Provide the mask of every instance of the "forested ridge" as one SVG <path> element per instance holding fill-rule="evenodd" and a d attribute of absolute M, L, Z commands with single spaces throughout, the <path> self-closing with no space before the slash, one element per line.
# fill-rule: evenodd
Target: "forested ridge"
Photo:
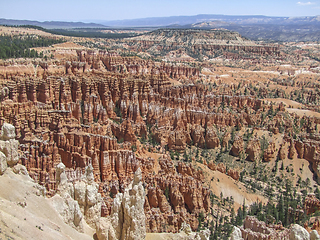
<path fill-rule="evenodd" d="M 33 49 L 31 51 L 30 48 L 39 47 L 45 47 L 53 45 L 54 44 L 61 43 L 64 41 L 61 39 L 54 39 L 37 36 L 29 35 L 31 36 L 7 36 L 1 35 L 0 38 L 0 59 L 17 58 L 22 57 L 26 58 L 43 57 L 43 53 L 39 53 Z"/>
<path fill-rule="evenodd" d="M 35 29 L 49 33 L 57 35 L 73 37 L 77 37 L 96 38 L 115 39 L 119 39 L 132 37 L 141 35 L 142 34 L 130 33 L 117 33 L 103 32 L 103 30 L 111 30 L 108 28 L 82 28 L 62 29 L 47 29 L 39 26 L 31 25 L 19 25 L 15 26 L 10 26 L 9 27 L 30 28 Z"/>

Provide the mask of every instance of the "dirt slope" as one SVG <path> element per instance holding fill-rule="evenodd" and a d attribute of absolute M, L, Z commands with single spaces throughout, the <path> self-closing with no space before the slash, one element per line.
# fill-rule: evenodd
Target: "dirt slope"
<path fill-rule="evenodd" d="M 37 187 L 37 186 L 29 177 L 15 174 L 9 169 L 0 177 L 0 239 L 50 239 L 56 240 L 61 239 L 93 239 L 93 230 L 86 226 L 85 229 L 86 234 L 77 232 L 76 230 L 66 224 L 51 205 L 49 200 L 41 195 L 41 191 Z"/>

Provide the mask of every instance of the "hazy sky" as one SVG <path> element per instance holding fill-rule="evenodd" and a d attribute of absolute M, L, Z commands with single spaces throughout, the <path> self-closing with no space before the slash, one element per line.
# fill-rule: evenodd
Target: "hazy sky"
<path fill-rule="evenodd" d="M 0 18 L 43 21 L 50 20 L 73 21 L 114 20 L 128 19 L 150 17 L 175 16 L 187 15 L 208 14 L 243 15 L 256 15 L 279 16 L 311 16 L 320 15 L 320 0 L 316 1 L 279 0 L 184 0 L 86 0 L 0 0 Z"/>

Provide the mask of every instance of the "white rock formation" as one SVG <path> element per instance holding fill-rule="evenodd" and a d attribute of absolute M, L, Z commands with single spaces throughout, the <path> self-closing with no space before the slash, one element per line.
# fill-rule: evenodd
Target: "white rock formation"
<path fill-rule="evenodd" d="M 164 238 L 162 239 L 166 239 L 185 240 L 209 240 L 210 236 L 210 229 L 200 230 L 200 232 L 193 232 L 189 224 L 183 222 L 180 229 L 179 233 L 174 233 L 176 234 L 171 233 L 165 234 Z"/>
<path fill-rule="evenodd" d="M 19 159 L 19 155 L 18 151 L 19 141 L 14 139 L 16 135 L 15 132 L 15 128 L 13 125 L 6 123 L 5 122 L 2 126 L 1 134 L 0 147 L 0 151 L 3 152 L 6 157 L 7 165 L 11 167 L 18 163 Z M 3 166 L 6 164 L 2 164 L 2 169 L 6 168 Z"/>
<path fill-rule="evenodd" d="M 84 216 L 86 221 L 91 227 L 96 228 L 96 224 L 97 224 L 101 215 L 101 203 L 102 201 L 100 193 L 98 193 L 99 188 L 98 184 L 94 182 L 93 168 L 91 164 L 86 167 L 85 174 L 85 178 L 81 181 L 74 183 L 74 199 L 77 200 L 81 210 Z"/>
<path fill-rule="evenodd" d="M 6 171 L 7 167 L 12 167 L 17 164 L 19 160 L 19 156 L 18 149 L 19 143 L 18 141 L 14 139 L 16 135 L 15 132 L 15 128 L 13 125 L 6 123 L 5 122 L 2 126 L 0 140 L 0 175 L 1 175 Z"/>
<path fill-rule="evenodd" d="M 139 168 L 135 173 L 134 179 L 125 190 L 123 194 L 122 193 L 118 193 L 115 198 L 114 201 L 111 214 L 108 218 L 101 218 L 99 224 L 97 224 L 97 235 L 99 240 L 111 240 L 115 239 L 124 240 L 145 239 L 146 235 L 145 216 L 144 212 L 145 192 L 141 181 L 142 177 L 141 169 Z"/>
<path fill-rule="evenodd" d="M 19 174 L 29 176 L 28 172 L 25 166 L 20 164 L 16 164 L 18 165 L 15 165 L 12 169 L 15 174 Z"/>
<path fill-rule="evenodd" d="M 83 232 L 83 224 L 82 220 L 83 216 L 80 210 L 78 203 L 70 197 L 66 197 L 66 196 L 63 197 L 56 195 L 52 198 L 52 204 L 60 215 L 63 218 L 64 222 L 78 230 L 79 232 Z"/>
<path fill-rule="evenodd" d="M 71 197 L 73 200 L 74 198 L 74 188 L 72 183 L 68 182 L 68 180 L 65 171 L 65 166 L 61 161 L 56 167 L 56 176 L 57 192 L 61 197 L 66 198 Z"/>
<path fill-rule="evenodd" d="M 109 217 L 105 218 L 106 217 L 101 217 L 97 225 L 96 232 L 97 236 L 99 240 L 117 240 L 117 236 L 114 228 Z"/>
<path fill-rule="evenodd" d="M 297 224 L 296 224 L 292 225 L 292 226 L 290 230 L 290 234 L 289 239 L 292 240 L 309 240 L 310 238 L 310 236 L 307 230 L 301 226 Z"/>
<path fill-rule="evenodd" d="M 320 240 L 320 236 L 317 231 L 318 230 L 312 230 L 310 233 L 310 240 Z"/>
<path fill-rule="evenodd" d="M 14 139 L 16 136 L 15 132 L 15 128 L 14 126 L 10 124 L 5 122 L 2 126 L 1 133 L 1 139 L 5 141 L 7 140 Z"/>
<path fill-rule="evenodd" d="M 0 175 L 3 175 L 6 170 L 8 166 L 7 165 L 7 159 L 4 153 L 2 152 L 0 152 Z"/>
<path fill-rule="evenodd" d="M 51 200 L 53 205 L 62 218 L 63 218 L 64 222 L 77 229 L 78 231 L 83 232 L 83 223 L 82 221 L 83 215 L 80 209 L 78 202 L 74 200 L 74 189 L 72 184 L 67 182 L 67 178 L 65 172 L 65 166 L 63 163 L 59 163 L 56 168 L 56 174 L 57 194 Z"/>
<path fill-rule="evenodd" d="M 126 239 L 130 240 L 139 239 L 144 239 L 146 236 L 145 215 L 144 213 L 145 193 L 143 185 L 141 181 L 142 177 L 141 169 L 139 168 L 135 173 L 133 182 L 128 187 L 124 192 L 122 200 L 123 212 L 124 219 L 122 227 L 120 226 L 122 230 L 121 239 Z"/>
<path fill-rule="evenodd" d="M 201 231 L 197 234 L 199 235 L 201 240 L 209 240 L 211 233 L 209 229 L 204 229 L 206 230 L 199 230 Z"/>
<path fill-rule="evenodd" d="M 95 228 L 101 216 L 101 196 L 98 192 L 99 185 L 94 182 L 93 169 L 91 165 L 87 165 L 85 172 L 85 176 L 82 180 L 77 182 L 73 184 L 68 181 L 65 171 L 65 166 L 63 163 L 59 163 L 56 168 L 57 195 L 53 197 L 53 204 L 57 210 L 63 218 L 65 222 L 74 227 L 80 231 L 83 231 L 83 226 L 82 219 L 84 219 L 89 226 Z"/>
<path fill-rule="evenodd" d="M 242 240 L 243 238 L 242 239 L 242 234 L 240 229 L 238 227 L 234 226 L 230 236 L 230 240 Z"/>
<path fill-rule="evenodd" d="M 181 225 L 180 231 L 179 231 L 180 233 L 183 232 L 188 235 L 191 235 L 193 233 L 191 228 L 190 225 L 185 222 L 184 221 Z"/>
<path fill-rule="evenodd" d="M 12 139 L 8 139 L 10 140 L 2 141 L 0 139 L 0 151 L 1 151 L 5 154 L 7 158 L 7 162 L 8 166 L 12 167 L 16 164 L 17 164 L 19 160 L 19 156 L 18 149 L 19 144 L 18 140 Z"/>

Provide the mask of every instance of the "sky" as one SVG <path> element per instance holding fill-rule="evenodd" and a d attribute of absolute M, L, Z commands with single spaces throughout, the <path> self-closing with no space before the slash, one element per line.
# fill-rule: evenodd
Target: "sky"
<path fill-rule="evenodd" d="M 50 21 L 73 21 L 94 22 L 114 20 L 130 19 L 150 17 L 183 16 L 187 16 L 201 14 L 249 15 L 259 15 L 289 17 L 310 16 L 320 15 L 320 0 L 317 1 L 289 0 L 196 0 L 102 0 L 9 0 L 0 0 L 0 18 L 27 20 Z"/>

